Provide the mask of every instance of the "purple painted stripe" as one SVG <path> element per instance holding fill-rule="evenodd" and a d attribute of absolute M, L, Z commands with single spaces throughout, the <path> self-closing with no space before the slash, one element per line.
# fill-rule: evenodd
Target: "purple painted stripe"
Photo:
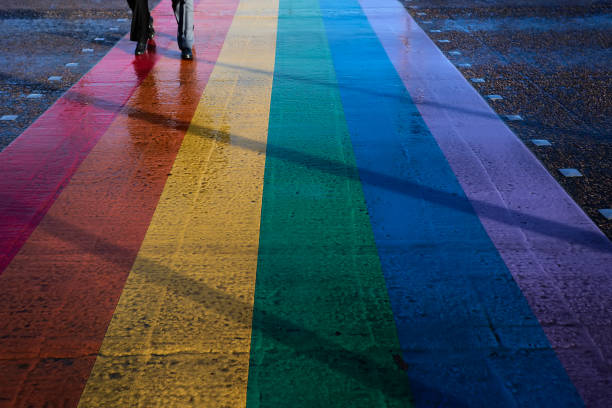
<path fill-rule="evenodd" d="M 433 135 L 441 148 L 491 238 L 528 301 L 570 377 L 589 407 L 607 407 L 612 398 L 612 266 L 612 244 L 566 193 L 539 162 L 432 42 L 400 4 L 394 0 L 359 0 L 365 13 Z"/>

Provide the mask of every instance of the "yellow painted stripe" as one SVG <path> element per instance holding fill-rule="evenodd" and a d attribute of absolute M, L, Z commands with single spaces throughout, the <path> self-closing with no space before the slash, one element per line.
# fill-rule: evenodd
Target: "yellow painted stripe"
<path fill-rule="evenodd" d="M 182 145 L 148 231 L 126 284 L 79 405 L 83 407 L 158 407 L 191 406 L 214 407 L 245 407 L 253 301 L 257 261 L 261 204 L 269 110 L 274 67 L 278 5 L 278 0 L 242 0 L 219 57 Z"/>

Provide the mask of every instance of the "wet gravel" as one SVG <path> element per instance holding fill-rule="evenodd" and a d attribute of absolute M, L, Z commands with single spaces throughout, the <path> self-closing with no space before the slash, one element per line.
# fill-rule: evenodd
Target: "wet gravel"
<path fill-rule="evenodd" d="M 483 78 L 486 82 L 472 84 L 500 115 L 520 115 L 523 120 L 506 122 L 510 127 L 608 237 L 612 239 L 612 220 L 607 220 L 598 210 L 612 208 L 612 51 L 612 2 L 546 0 L 542 1 L 440 0 L 404 0 L 405 7 L 430 37 L 468 79 Z M 565 177 L 558 170 L 563 168 L 574 168 L 582 172 L 582 177 Z M 550 141 L 551 146 L 536 146 L 531 139 L 544 139 Z M 486 95 L 501 95 L 503 100 L 489 100 Z"/>
<path fill-rule="evenodd" d="M 99 61 L 129 30 L 131 15 L 126 0 L 24 0 L 17 2 L 0 2 L 0 117 L 7 115 L 17 115 L 15 120 L 0 120 L 0 150 L 5 148 L 65 92 Z M 157 5 L 158 1 L 150 1 L 151 8 Z M 61 80 L 50 80 L 49 77 L 61 77 Z"/>

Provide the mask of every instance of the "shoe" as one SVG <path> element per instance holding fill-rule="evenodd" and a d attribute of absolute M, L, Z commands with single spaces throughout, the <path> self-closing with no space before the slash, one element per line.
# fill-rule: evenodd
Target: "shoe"
<path fill-rule="evenodd" d="M 149 39 L 153 39 L 155 34 L 155 31 L 153 25 L 153 19 L 151 16 L 149 20 L 148 31 L 148 37 Z"/>
<path fill-rule="evenodd" d="M 181 51 L 181 58 L 185 60 L 192 60 L 193 58 L 193 54 L 191 49 L 189 48 L 183 48 Z"/>
<path fill-rule="evenodd" d="M 139 41 L 137 44 L 135 51 L 135 55 L 137 56 L 142 55 L 145 53 L 147 46 L 147 42 L 145 41 Z"/>

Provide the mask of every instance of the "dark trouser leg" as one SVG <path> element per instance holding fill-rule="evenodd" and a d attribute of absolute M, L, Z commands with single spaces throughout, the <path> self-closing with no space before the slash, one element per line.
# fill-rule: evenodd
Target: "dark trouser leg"
<path fill-rule="evenodd" d="M 172 0 L 172 5 L 178 26 L 177 35 L 177 41 L 180 49 L 187 48 L 191 49 L 194 41 L 194 0 Z"/>
<path fill-rule="evenodd" d="M 148 4 L 148 0 L 127 0 L 128 4 L 132 10 L 133 13 L 132 17 L 130 39 L 131 41 L 146 42 L 148 37 L 148 27 L 150 19 L 150 14 Z"/>

